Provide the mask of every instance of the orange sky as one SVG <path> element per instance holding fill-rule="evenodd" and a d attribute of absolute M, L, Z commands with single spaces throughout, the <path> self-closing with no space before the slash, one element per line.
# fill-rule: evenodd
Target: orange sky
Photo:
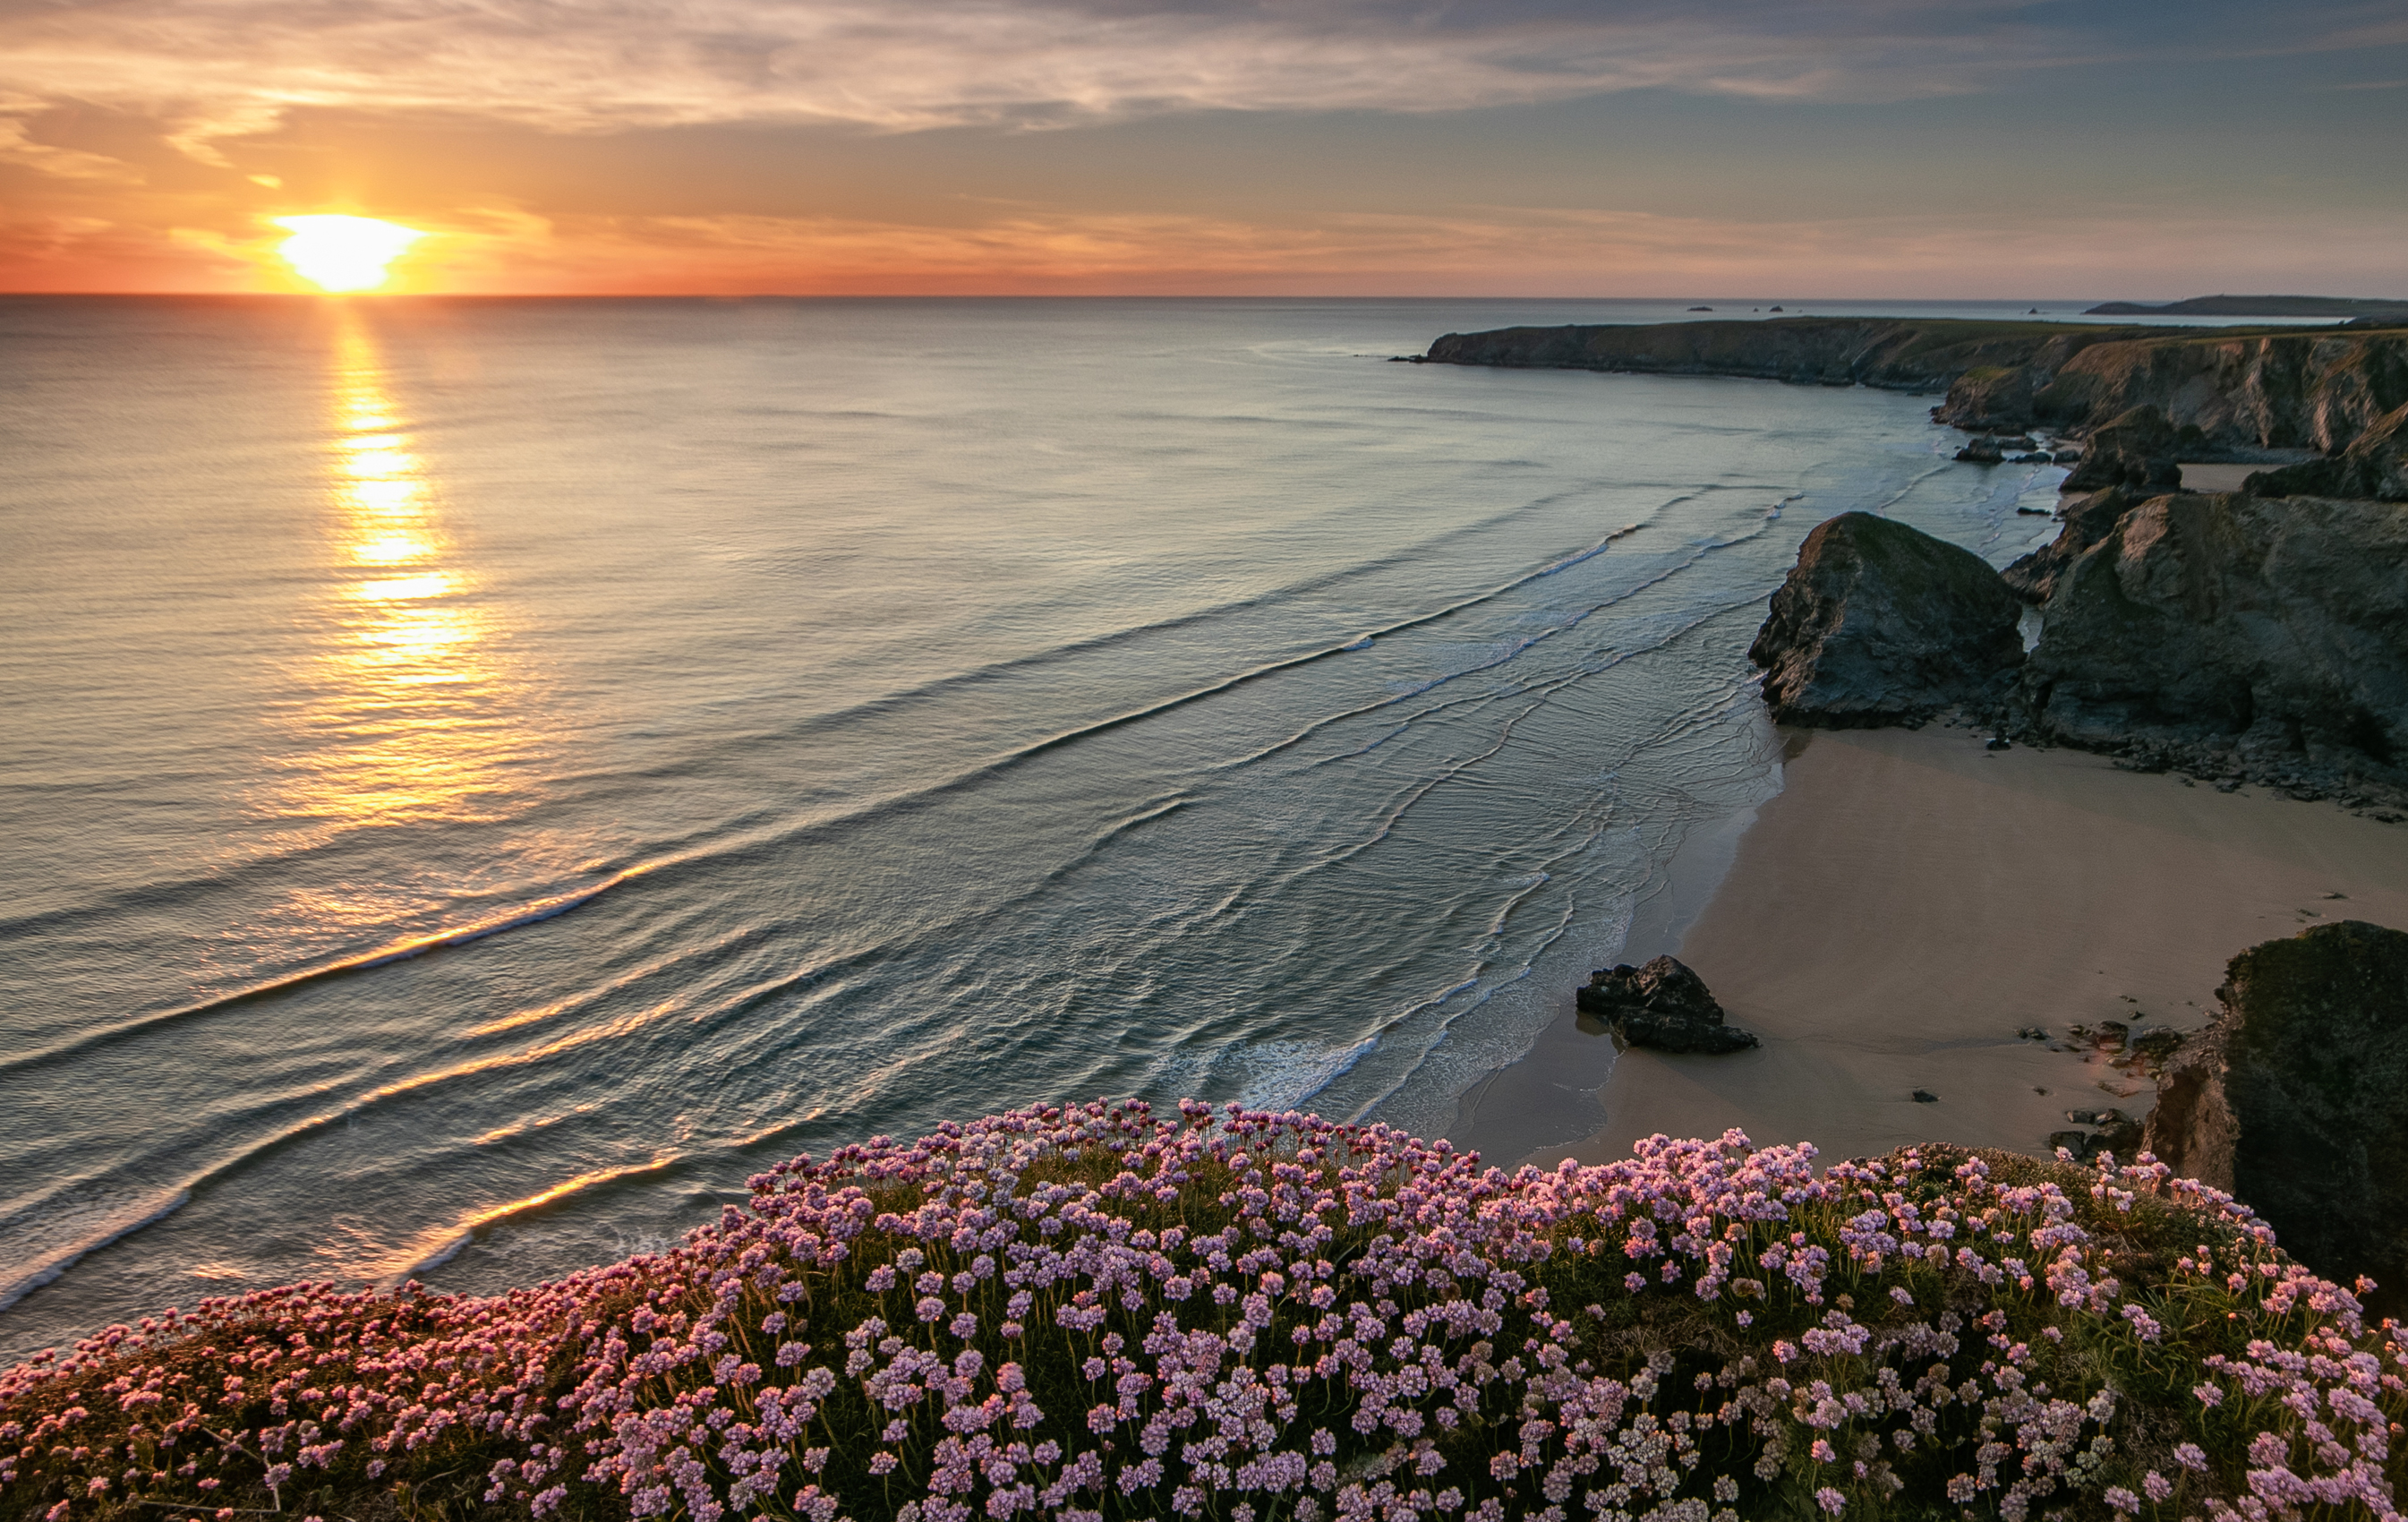
<path fill-rule="evenodd" d="M 2408 295 L 2408 156 L 2396 151 L 2408 95 L 2408 22 L 2394 7 L 2323 2 L 2286 8 L 2280 38 L 2239 4 L 2087 6 L 1873 0 L 1636 4 L 1504 0 L 1455 7 L 1357 0 L 1253 4 L 938 0 L 909 8 L 853 0 L 500 0 L 470 9 L 435 1 L 122 0 L 20 13 L 0 25 L 0 290 L 248 291 L 308 289 L 275 255 L 280 216 L 336 211 L 394 220 L 431 234 L 395 262 L 393 290 L 526 293 L 1732 294 L 2150 297 L 2243 289 Z"/>

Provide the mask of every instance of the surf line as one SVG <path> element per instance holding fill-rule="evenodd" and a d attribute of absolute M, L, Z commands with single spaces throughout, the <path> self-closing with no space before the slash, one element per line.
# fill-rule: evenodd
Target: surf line
<path fill-rule="evenodd" d="M 381 947 L 189 1005 L 124 1022 L 24 1055 L 0 1061 L 0 1073 L 13 1073 L 47 1066 L 165 1026 L 321 982 L 411 958 L 437 950 L 460 945 L 561 915 L 652 869 L 656 863 L 628 868 L 599 883 L 521 906 L 460 926 L 391 942 Z"/>

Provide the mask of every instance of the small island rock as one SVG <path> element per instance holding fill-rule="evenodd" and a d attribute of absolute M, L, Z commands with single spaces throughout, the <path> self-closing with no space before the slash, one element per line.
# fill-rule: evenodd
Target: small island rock
<path fill-rule="evenodd" d="M 1589 984 L 1576 992 L 1578 1010 L 1611 1026 L 1627 1045 L 1676 1053 L 1723 1054 L 1758 1045 L 1755 1034 L 1725 1024 L 1725 1013 L 1697 973 L 1676 959 L 1663 955 L 1638 968 L 1623 965 L 1595 972 Z"/>

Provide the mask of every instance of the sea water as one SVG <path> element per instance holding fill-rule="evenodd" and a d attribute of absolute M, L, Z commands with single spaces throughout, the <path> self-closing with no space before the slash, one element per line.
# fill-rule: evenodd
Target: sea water
<path fill-rule="evenodd" d="M 1839 510 L 1881 510 L 2003 562 L 2045 538 L 2053 469 L 1958 465 L 1925 398 L 1868 390 L 1390 364 L 1441 333 L 1525 323 L 1666 320 L 1683 302 L 14 300 L 0 301 L 0 1354 L 15 1355 L 171 1304 L 303 1278 L 491 1290 L 674 1241 L 783 1156 L 1042 1099 L 1191 1095 L 1442 1130 L 1465 1087 L 1519 1054 L 1666 892 L 1668 863 L 1776 791 L 1780 757 L 1743 653 L 1802 536 Z"/>

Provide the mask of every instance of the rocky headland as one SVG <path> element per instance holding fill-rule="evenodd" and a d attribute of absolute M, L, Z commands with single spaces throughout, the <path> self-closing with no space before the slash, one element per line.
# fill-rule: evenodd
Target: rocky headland
<path fill-rule="evenodd" d="M 1440 337 L 1415 362 L 1667 375 L 1727 376 L 1946 394 L 1934 416 L 1971 432 L 2018 434 L 2040 425 L 2082 437 L 2143 405 L 2156 407 L 2196 451 L 2188 458 L 2282 464 L 2305 452 L 2337 454 L 2408 398 L 2408 323 L 2362 329 L 2231 328 L 2198 329 L 1956 320 L 1801 317 L 1767 320 L 1512 328 Z"/>
<path fill-rule="evenodd" d="M 2379 811 L 2408 807 L 2408 325 L 2342 330 L 2155 328 L 1890 319 L 1793 318 L 1766 321 L 1510 329 L 1440 337 L 1420 359 L 1431 363 L 1723 376 L 1946 392 L 1934 420 L 1976 434 L 1960 459 L 2041 458 L 2035 427 L 2071 442 L 2058 539 L 2000 573 L 1910 528 L 1850 513 L 1811 535 L 1752 651 L 1776 717 L 1794 724 L 1851 726 L 1921 722 L 1956 709 L 2018 739 L 2117 753 L 2144 769 L 2180 768 L 2225 786 L 2248 782 Z M 2265 463 L 2240 493 L 2203 495 L 2181 490 L 2184 462 Z M 2016 631 L 2026 604 L 2039 609 L 2041 633 L 2028 653 Z"/>
<path fill-rule="evenodd" d="M 2326 318 L 2340 320 L 2408 319 L 2408 300 L 2394 300 L 2278 294 L 2244 295 L 2216 294 L 2161 304 L 2110 302 L 2086 309 L 2085 315 L 2139 316 L 2143 315 Z"/>

